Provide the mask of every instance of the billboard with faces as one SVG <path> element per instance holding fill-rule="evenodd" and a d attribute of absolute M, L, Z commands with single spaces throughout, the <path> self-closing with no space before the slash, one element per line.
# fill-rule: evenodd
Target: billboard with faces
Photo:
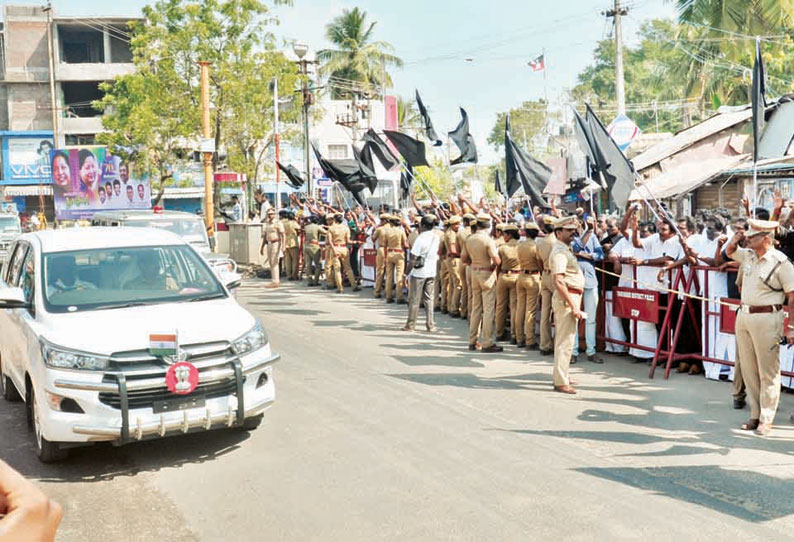
<path fill-rule="evenodd" d="M 134 165 L 113 154 L 105 147 L 72 147 L 50 151 L 50 165 L 56 218 L 62 220 L 90 219 L 95 212 L 109 210 L 151 209 L 151 192 L 148 177 L 135 175 Z"/>

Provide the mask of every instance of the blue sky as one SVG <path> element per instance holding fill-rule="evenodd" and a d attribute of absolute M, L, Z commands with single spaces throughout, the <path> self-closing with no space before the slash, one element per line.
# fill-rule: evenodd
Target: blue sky
<path fill-rule="evenodd" d="M 439 133 L 453 129 L 459 120 L 458 106 L 464 107 L 469 114 L 471 131 L 477 142 L 482 162 L 491 162 L 497 155 L 485 142 L 499 112 L 519 105 L 522 101 L 542 97 L 546 91 L 552 103 L 559 103 L 561 91 L 574 85 L 578 73 L 590 63 L 595 42 L 611 33 L 611 22 L 607 24 L 600 12 L 612 4 L 612 0 L 398 0 L 293 0 L 293 6 L 274 9 L 282 23 L 274 30 L 281 39 L 305 41 L 312 50 L 325 47 L 324 30 L 326 23 L 345 8 L 360 7 L 377 23 L 375 37 L 392 44 L 406 64 L 404 68 L 393 73 L 396 93 L 409 97 L 418 88 Z M 102 0 L 53 0 L 57 15 L 138 15 L 146 0 L 124 0 L 117 2 Z M 625 41 L 630 44 L 642 21 L 658 17 L 673 17 L 675 13 L 671 0 L 623 0 L 631 9 L 624 25 Z M 530 70 L 526 63 L 546 49 L 547 75 Z M 44 3 L 15 0 L 7 3 Z"/>

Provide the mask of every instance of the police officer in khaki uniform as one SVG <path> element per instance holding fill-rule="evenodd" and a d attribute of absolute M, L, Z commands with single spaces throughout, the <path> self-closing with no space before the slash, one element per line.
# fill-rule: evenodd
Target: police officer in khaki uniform
<path fill-rule="evenodd" d="M 283 224 L 276 219 L 275 209 L 271 207 L 266 212 L 266 217 L 263 223 L 263 229 L 262 242 L 260 248 L 260 255 L 265 255 L 265 248 L 267 245 L 266 264 L 270 268 L 271 275 L 271 283 L 266 286 L 266 288 L 277 288 L 280 282 L 279 265 L 279 260 L 285 241 L 285 234 Z"/>
<path fill-rule="evenodd" d="M 463 214 L 462 228 L 458 232 L 458 245 L 461 252 L 461 256 L 459 266 L 461 281 L 461 287 L 460 312 L 461 318 L 466 319 L 470 313 L 470 296 L 469 294 L 471 287 L 470 264 L 464 262 L 463 254 L 466 252 L 466 241 L 472 233 L 471 225 L 476 224 L 476 216 L 470 213 Z"/>
<path fill-rule="evenodd" d="M 456 318 L 460 317 L 461 287 L 459 238 L 458 234 L 462 220 L 458 215 L 452 215 L 449 219 L 449 228 L 442 239 L 445 249 L 447 264 L 448 281 L 447 290 L 447 305 L 448 313 L 451 317 Z"/>
<path fill-rule="evenodd" d="M 737 232 L 726 247 L 726 252 L 729 257 L 741 263 L 743 276 L 741 294 L 741 305 L 737 314 L 735 331 L 738 359 L 741 366 L 741 373 L 746 385 L 751 419 L 740 427 L 745 430 L 753 430 L 760 435 L 769 435 L 780 397 L 780 372 L 779 349 L 781 336 L 785 335 L 789 344 L 794 344 L 794 322 L 790 321 L 787 329 L 783 329 L 783 303 L 787 302 L 790 314 L 794 315 L 794 266 L 783 253 L 773 248 L 773 238 L 778 222 L 749 219 L 746 233 Z M 738 244 L 744 236 L 747 240 L 747 248 L 738 248 Z"/>
<path fill-rule="evenodd" d="M 380 223 L 373 231 L 371 238 L 376 248 L 376 275 L 374 289 L 374 297 L 377 299 L 381 298 L 381 293 L 383 286 L 383 281 L 385 273 L 386 259 L 385 237 L 387 229 L 391 227 L 388 220 L 390 215 L 387 213 L 382 213 L 379 215 Z"/>
<path fill-rule="evenodd" d="M 511 343 L 517 344 L 516 328 L 517 324 L 517 282 L 520 271 L 520 264 L 517 251 L 519 232 L 516 224 L 505 224 L 501 227 L 503 243 L 498 249 L 498 254 L 501 261 L 496 294 L 496 334 L 499 340 L 507 340 L 506 324 L 509 310 Z"/>
<path fill-rule="evenodd" d="M 490 236 L 490 215 L 484 214 L 478 214 L 476 225 L 472 228 L 473 232 L 466 241 L 466 250 L 462 258 L 470 264 L 471 282 L 471 311 L 469 317 L 469 350 L 477 350 L 479 332 L 482 324 L 482 352 L 502 352 L 503 348 L 495 344 L 494 327 L 495 290 L 497 278 L 497 267 L 501 264 L 494 241 Z"/>
<path fill-rule="evenodd" d="M 287 211 L 285 218 L 282 222 L 284 227 L 285 233 L 284 264 L 284 273 L 290 281 L 294 281 L 298 279 L 299 260 L 299 234 L 300 226 L 295 220 L 295 215 L 291 211 Z"/>
<path fill-rule="evenodd" d="M 334 280 L 332 276 L 332 268 L 335 257 L 329 232 L 330 228 L 334 225 L 334 214 L 329 212 L 325 216 L 325 230 L 324 261 L 324 269 L 326 284 L 323 288 L 325 291 L 335 287 Z"/>
<path fill-rule="evenodd" d="M 350 229 L 344 222 L 344 217 L 342 213 L 335 213 L 334 218 L 335 224 L 328 228 L 328 237 L 331 253 L 333 258 L 331 264 L 331 275 L 333 275 L 338 294 L 344 292 L 343 282 L 341 272 L 343 267 L 351 285 L 354 285 L 354 291 L 359 291 L 360 289 L 350 263 L 348 247 L 351 241 L 351 234 Z M 329 276 L 329 284 L 331 280 Z"/>
<path fill-rule="evenodd" d="M 441 279 L 436 282 L 435 291 L 436 299 L 439 300 L 438 305 L 442 314 L 448 313 L 447 301 L 449 273 L 446 247 L 444 240 L 449 228 L 449 220 L 444 220 L 442 224 L 443 229 L 440 233 L 440 242 L 438 254 L 438 271 L 437 276 Z"/>
<path fill-rule="evenodd" d="M 517 245 L 517 253 L 521 270 L 517 283 L 517 300 L 516 339 L 519 347 L 526 347 L 531 350 L 537 350 L 538 346 L 535 331 L 535 325 L 541 281 L 541 271 L 543 267 L 543 263 L 538 254 L 537 247 L 535 241 L 539 232 L 538 226 L 533 222 L 526 222 L 525 227 L 526 239 Z"/>
<path fill-rule="evenodd" d="M 550 255 L 557 240 L 554 230 L 556 220 L 552 217 L 548 216 L 544 217 L 545 237 L 540 238 L 536 243 L 539 255 L 543 264 L 543 268 L 541 280 L 541 311 L 540 334 L 540 354 L 547 355 L 552 352 L 553 345 L 551 331 L 552 299 L 554 291 L 550 269 Z"/>
<path fill-rule="evenodd" d="M 395 302 L 395 295 L 397 303 L 404 304 L 403 289 L 405 262 L 405 250 L 408 248 L 407 237 L 404 230 L 401 226 L 400 216 L 390 215 L 389 220 L 391 225 L 385 234 L 386 266 L 385 270 L 386 292 L 387 303 L 391 303 Z"/>
<path fill-rule="evenodd" d="M 562 393 L 575 394 L 576 392 L 569 379 L 569 368 L 573 352 L 576 328 L 582 315 L 580 309 L 584 283 L 584 276 L 570 247 L 577 231 L 578 221 L 576 215 L 557 219 L 555 226 L 557 240 L 550 255 L 549 262 L 550 271 L 555 290 L 552 298 L 555 326 L 554 349 L 554 365 L 553 374 L 554 390 Z M 588 315 L 590 319 L 596 315 Z"/>
<path fill-rule="evenodd" d="M 305 272 L 308 279 L 308 286 L 320 286 L 319 280 L 321 271 L 321 256 L 320 237 L 321 233 L 325 235 L 328 231 L 317 223 L 318 219 L 310 215 L 304 228 L 304 260 Z"/>

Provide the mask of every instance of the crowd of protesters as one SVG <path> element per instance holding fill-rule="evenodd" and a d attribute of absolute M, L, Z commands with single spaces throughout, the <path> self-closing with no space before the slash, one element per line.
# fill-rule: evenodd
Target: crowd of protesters
<path fill-rule="evenodd" d="M 671 327 L 659 341 L 663 317 L 656 323 L 613 316 L 611 299 L 614 286 L 658 291 L 660 307 L 667 308 L 670 295 L 673 322 L 682 310 L 684 330 L 701 326 L 701 303 L 693 303 L 688 311 L 684 295 L 704 295 L 702 275 L 696 288 L 686 290 L 674 281 L 677 269 L 697 265 L 725 271 L 711 289 L 738 300 L 741 281 L 740 263 L 725 253 L 730 239 L 747 231 L 748 221 L 723 209 L 697 212 L 694 216 L 674 219 L 663 206 L 635 202 L 620 214 L 595 214 L 583 207 L 572 210 L 530 208 L 524 203 L 472 202 L 460 195 L 445 203 L 436 199 L 404 209 L 337 208 L 312 199 L 291 198 L 290 208 L 281 211 L 282 232 L 277 238 L 285 276 L 291 281 L 300 279 L 297 250 L 303 246 L 304 275 L 310 286 L 321 286 L 320 277 L 325 276 L 325 289 L 343 292 L 346 284 L 359 291 L 361 284 L 361 250 L 365 247 L 375 251 L 374 274 L 374 297 L 409 306 L 405 330 L 414 331 L 420 309 L 424 307 L 426 331 L 436 331 L 434 312 L 469 320 L 469 349 L 489 353 L 502 351 L 508 345 L 540 351 L 541 356 L 554 354 L 552 304 L 555 288 L 549 259 L 564 222 L 575 227 L 570 246 L 584 278 L 579 316 L 585 322 L 576 326 L 570 363 L 579 363 L 580 347 L 589 362 L 604 363 L 596 351 L 596 316 L 602 303 L 605 316 L 603 327 L 607 352 L 650 364 L 660 344 L 665 351 L 671 347 Z M 743 200 L 745 216 L 778 221 L 774 244 L 789 258 L 794 258 L 794 212 L 776 193 L 773 211 L 749 208 L 748 200 Z M 682 333 L 675 346 L 675 353 L 702 353 L 696 333 Z M 746 394 L 738 364 L 734 382 L 734 408 L 744 408 Z M 693 359 L 673 363 L 678 373 L 702 374 L 703 363 Z M 470 237 L 483 230 L 494 244 L 481 246 Z M 261 216 L 267 217 L 269 205 L 260 193 Z M 274 270 L 274 285 L 278 284 L 278 270 Z"/>

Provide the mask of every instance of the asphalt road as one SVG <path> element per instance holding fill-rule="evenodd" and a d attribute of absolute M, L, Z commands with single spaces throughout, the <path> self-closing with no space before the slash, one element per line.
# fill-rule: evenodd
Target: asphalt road
<path fill-rule="evenodd" d="M 794 395 L 784 395 L 774 433 L 765 439 L 734 430 L 749 414 L 730 409 L 730 385 L 683 375 L 648 380 L 647 367 L 611 357 L 602 367 L 584 362 L 573 367 L 581 394 L 573 397 L 551 392 L 551 358 L 509 346 L 502 356 L 467 351 L 464 322 L 438 315 L 438 334 L 401 332 L 406 308 L 373 300 L 370 293 L 336 295 L 296 285 L 268 292 L 254 279 L 242 287 L 239 299 L 266 324 L 273 347 L 284 355 L 276 369 L 277 401 L 260 428 L 251 433 L 228 431 L 189 435 L 117 448 L 104 446 L 75 450 L 67 463 L 43 466 L 34 459 L 21 405 L 0 401 L 0 456 L 34 480 L 66 507 L 60 540 L 84 542 L 114 540 L 158 541 L 167 540 L 522 540 L 561 538 L 575 540 L 790 539 L 794 533 L 794 427 L 788 421 Z"/>

